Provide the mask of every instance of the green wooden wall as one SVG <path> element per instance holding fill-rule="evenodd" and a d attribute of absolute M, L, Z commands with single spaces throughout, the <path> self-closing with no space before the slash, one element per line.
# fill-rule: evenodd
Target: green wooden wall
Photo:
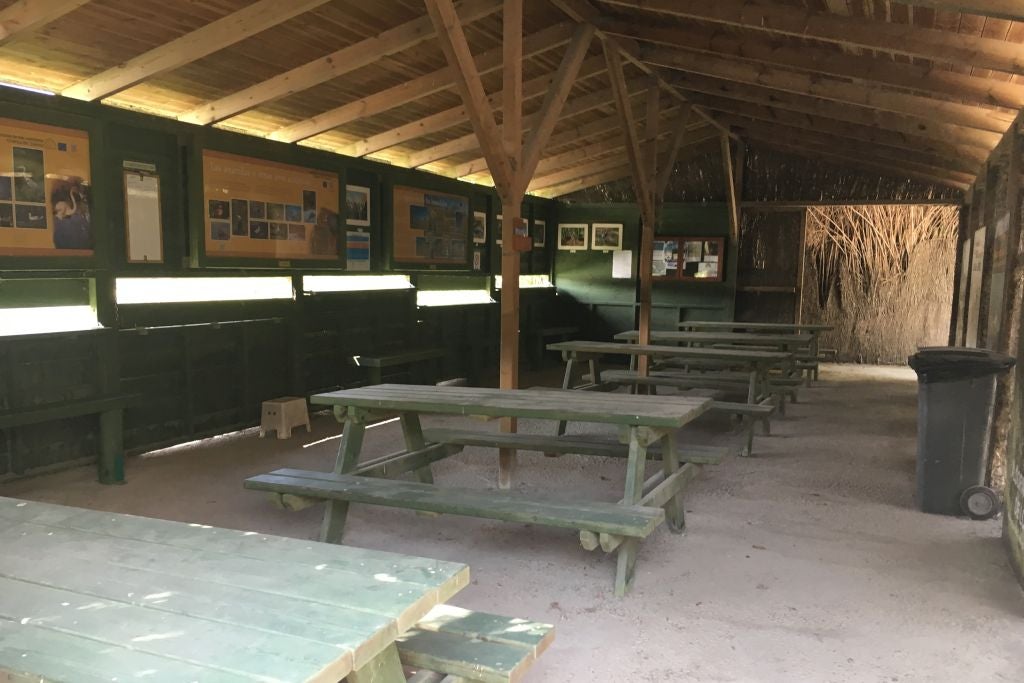
<path fill-rule="evenodd" d="M 311 294 L 300 291 L 302 274 L 343 274 L 342 264 L 311 263 L 280 269 L 276 261 L 234 260 L 204 261 L 199 242 L 204 229 L 200 153 L 205 148 L 334 172 L 342 182 L 372 188 L 372 273 L 405 272 L 417 285 L 432 289 L 480 288 L 500 265 L 493 220 L 502 209 L 493 190 L 428 174 L 213 129 L 206 129 L 99 105 L 0 89 L 0 117 L 87 130 L 91 146 L 92 214 L 96 244 L 94 259 L 0 257 L 0 326 L 4 308 L 82 304 L 93 304 L 105 329 L 85 332 L 0 337 L 0 414 L 76 401 L 120 392 L 135 396 L 125 415 L 125 445 L 132 454 L 257 424 L 260 401 L 287 394 L 303 394 L 366 382 L 364 375 L 348 361 L 355 354 L 430 345 L 446 349 L 440 374 L 478 380 L 498 359 L 498 304 L 417 308 L 414 290 Z M 392 268 L 389 238 L 393 186 L 406 185 L 469 196 L 473 209 L 489 215 L 488 243 L 482 246 L 482 272 L 466 268 L 405 271 Z M 117 306 L 114 297 L 114 279 L 124 276 L 243 276 L 268 274 L 292 276 L 295 300 Z M 0 480 L 94 459 L 98 443 L 98 418 L 87 416 L 59 422 L 0 430 Z M 126 264 L 122 167 L 124 160 L 154 164 L 161 178 L 164 264 Z M 557 301 L 553 289 L 523 293 L 523 332 L 526 337 Z M 550 233 L 555 221 L 555 202 L 530 197 L 522 208 L 530 220 L 545 220 Z M 523 273 L 550 273 L 553 257 L 550 247 L 523 254 Z"/>
<path fill-rule="evenodd" d="M 678 322 L 689 319 L 732 320 L 736 287 L 736 246 L 728 237 L 729 227 L 728 210 L 725 204 L 707 204 L 699 205 L 665 204 L 656 236 L 701 236 L 726 238 L 725 275 L 722 282 L 679 282 L 655 281 L 652 294 L 652 323 L 655 329 L 675 329 Z M 576 310 L 579 325 L 588 339 L 607 339 L 616 333 L 633 327 L 636 295 L 635 279 L 612 279 L 612 253 L 589 249 L 574 252 L 562 250 L 556 251 L 554 271 L 558 293 L 579 304 Z M 636 274 L 641 223 L 639 208 L 634 204 L 576 204 L 558 206 L 557 223 L 620 223 L 624 225 L 623 248 L 633 253 L 633 273 Z"/>

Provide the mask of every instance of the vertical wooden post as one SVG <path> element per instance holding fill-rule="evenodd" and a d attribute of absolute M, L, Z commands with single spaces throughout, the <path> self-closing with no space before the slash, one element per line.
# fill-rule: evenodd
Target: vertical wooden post
<path fill-rule="evenodd" d="M 999 175 L 998 164 L 994 158 L 990 158 L 989 162 L 986 167 L 986 187 L 982 212 L 982 225 L 986 226 L 984 245 L 984 256 L 977 321 L 977 348 L 991 348 L 994 341 L 989 339 L 989 315 L 1001 313 L 990 311 L 991 282 L 995 231 L 995 221 L 996 187 Z M 993 155 L 997 154 L 998 149 Z"/>
<path fill-rule="evenodd" d="M 1019 357 L 1020 345 L 1019 333 L 1024 305 L 1024 231 L 1021 224 L 1021 158 L 1022 147 L 1020 129 L 1020 116 L 1009 129 L 1006 200 L 1009 214 L 1007 287 L 1004 302 L 1003 318 L 996 349 L 1014 357 Z M 988 457 L 987 484 L 1002 494 L 1006 486 L 1006 465 L 1010 428 L 1015 414 L 1019 414 L 1019 406 L 1015 406 L 1017 373 L 1024 370 L 1019 367 L 1008 372 L 998 381 L 995 400 L 992 437 Z M 986 194 L 995 194 L 988 187 Z"/>
<path fill-rule="evenodd" d="M 512 178 L 509 186 L 500 189 L 503 215 L 501 268 L 502 284 L 500 317 L 501 321 L 499 388 L 504 389 L 515 389 L 519 387 L 519 353 L 520 301 L 519 280 L 521 258 L 516 248 L 515 231 L 521 220 L 521 207 L 526 184 L 521 179 L 522 144 L 522 44 L 523 0 L 505 0 L 503 10 L 503 99 L 502 144 L 512 169 Z M 507 448 L 499 449 L 498 487 L 502 489 L 510 489 L 516 458 L 516 450 Z M 504 418 L 501 422 L 502 432 L 516 432 L 518 422 L 513 418 Z"/>

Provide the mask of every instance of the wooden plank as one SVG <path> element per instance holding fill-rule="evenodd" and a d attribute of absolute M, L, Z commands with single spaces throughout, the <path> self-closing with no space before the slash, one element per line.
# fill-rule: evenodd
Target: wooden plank
<path fill-rule="evenodd" d="M 325 4 L 329 0 L 299 0 L 283 3 L 276 0 L 259 0 L 202 27 L 142 54 L 119 65 L 63 89 L 61 95 L 79 100 L 94 101 L 117 93 L 140 83 L 148 78 L 173 70 L 223 49 Z"/>
<path fill-rule="evenodd" d="M 17 0 L 0 11 L 0 47 L 20 36 L 27 35 L 86 4 L 90 0 Z"/>
<path fill-rule="evenodd" d="M 446 352 L 441 348 L 433 348 L 429 349 L 421 349 L 382 356 L 360 355 L 352 356 L 352 361 L 356 366 L 365 367 L 386 367 L 442 358 Z"/>
<path fill-rule="evenodd" d="M 429 17 L 422 16 L 350 45 L 273 77 L 194 108 L 177 117 L 182 121 L 203 125 L 219 122 L 264 104 L 305 90 L 352 72 L 386 57 L 433 39 L 436 35 Z M 500 11 L 502 0 L 466 0 L 456 10 L 465 23 L 471 23 Z M 271 139 L 281 139 L 280 132 L 271 135 Z"/>
<path fill-rule="evenodd" d="M 1024 60 L 1020 60 L 1019 45 L 1004 40 L 896 23 L 881 22 L 873 19 L 841 16 L 832 13 L 780 5 L 753 5 L 743 0 L 718 0 L 712 4 L 679 3 L 674 0 L 607 0 L 609 4 L 738 27 L 748 30 L 763 31 L 835 43 L 840 45 L 928 59 L 938 63 L 1024 74 Z"/>
<path fill-rule="evenodd" d="M 29 425 L 50 421 L 90 414 L 96 414 L 111 410 L 124 408 L 127 403 L 135 397 L 127 395 L 119 395 L 94 398 L 51 406 L 41 406 L 0 413 L 0 430 L 16 426 Z"/>
<path fill-rule="evenodd" d="M 1024 22 L 1024 8 L 1018 0 L 893 0 L 898 3 L 927 7 L 955 12 L 959 12 L 1013 21 Z"/>
<path fill-rule="evenodd" d="M 714 343 L 778 345 L 797 346 L 807 346 L 813 339 L 812 335 L 803 333 L 785 334 L 772 334 L 710 331 L 704 332 L 691 332 L 659 330 L 651 333 L 652 339 L 656 341 L 664 341 L 676 343 Z M 637 339 L 639 333 L 635 330 L 618 333 L 613 337 L 618 340 L 631 341 Z"/>
<path fill-rule="evenodd" d="M 606 531 L 633 537 L 647 537 L 663 519 L 663 510 L 598 502 L 543 498 L 498 490 L 486 490 L 445 487 L 399 480 L 385 480 L 302 470 L 284 469 L 246 479 L 245 487 L 249 489 L 275 491 L 328 499 L 340 499 L 352 502 L 524 523 L 533 523 L 564 528 Z"/>
<path fill-rule="evenodd" d="M 457 634 L 414 630 L 399 639 L 398 644 L 401 659 L 407 666 L 423 668 L 459 676 L 468 681 L 478 681 L 482 683 L 508 683 L 520 681 L 535 659 L 529 649 L 514 645 L 467 638 Z"/>
<path fill-rule="evenodd" d="M 508 434 L 475 430 L 441 429 L 427 429 L 424 435 L 430 440 L 444 443 L 484 447 L 497 447 L 504 445 L 522 450 L 559 454 L 575 454 L 622 458 L 628 456 L 628 446 L 609 439 L 576 435 L 562 435 Z M 683 448 L 680 456 L 682 460 L 704 464 L 718 464 L 730 453 L 728 448 L 704 446 L 689 446 Z M 660 449 L 655 445 L 648 448 L 649 459 L 660 459 Z"/>
<path fill-rule="evenodd" d="M 718 360 L 725 362 L 734 361 L 739 364 L 755 361 L 780 363 L 792 360 L 793 354 L 785 352 L 750 350 L 733 350 L 702 347 L 684 347 L 664 345 L 642 345 L 634 343 L 601 342 L 583 341 L 567 341 L 548 344 L 546 349 L 569 354 L 651 355 L 655 356 Z"/>
<path fill-rule="evenodd" d="M 715 330 L 780 333 L 789 332 L 805 332 L 812 333 L 834 331 L 834 326 L 823 324 L 817 324 L 757 322 L 722 321 L 682 321 L 677 326 L 682 330 L 698 331 L 703 330 Z"/>
<path fill-rule="evenodd" d="M 442 387 L 386 384 L 314 395 L 311 399 L 312 404 L 344 406 L 366 409 L 382 409 L 437 414 L 473 415 L 563 420 L 658 427 L 681 427 L 706 410 L 709 399 L 696 397 L 609 396 L 601 394 L 577 392 L 570 401 L 563 396 L 552 396 L 550 392 L 531 390 L 510 390 L 464 387 Z"/>
<path fill-rule="evenodd" d="M 99 647 L 96 640 L 30 624 L 0 620 L 0 678 L 15 683 L 30 683 L 67 681 L 77 683 L 110 683 L 112 679 L 123 681 L 133 680 L 141 672 L 146 672 L 147 679 L 156 682 L 193 681 L 208 680 L 215 676 L 216 680 L 226 683 L 245 683 L 254 680 L 251 676 L 230 673 L 226 671 L 213 672 L 206 666 L 196 665 L 128 647 L 119 647 L 107 644 Z"/>
<path fill-rule="evenodd" d="M 726 185 L 727 208 L 729 213 L 730 241 L 734 244 L 738 244 L 739 234 L 740 211 L 736 194 L 736 187 L 729 136 L 722 135 L 720 139 L 721 151 L 721 156 Z M 641 332 L 640 338 L 641 342 L 645 341 Z"/>
<path fill-rule="evenodd" d="M 436 607 L 415 625 L 417 630 L 432 632 L 442 632 L 491 642 L 504 643 L 529 649 L 535 657 L 543 653 L 554 640 L 555 632 L 554 627 L 550 624 L 468 610 L 448 604 L 443 604 Z"/>

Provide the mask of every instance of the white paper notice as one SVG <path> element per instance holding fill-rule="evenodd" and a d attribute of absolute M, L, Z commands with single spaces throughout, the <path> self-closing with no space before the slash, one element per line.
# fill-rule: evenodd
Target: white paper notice
<path fill-rule="evenodd" d="M 612 271 L 612 275 L 613 279 L 632 279 L 632 251 L 628 250 L 618 250 L 613 252 Z"/>

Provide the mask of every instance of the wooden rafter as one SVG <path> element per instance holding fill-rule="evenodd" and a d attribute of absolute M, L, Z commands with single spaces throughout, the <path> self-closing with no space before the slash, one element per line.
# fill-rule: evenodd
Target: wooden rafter
<path fill-rule="evenodd" d="M 343 149 L 343 153 L 349 156 L 361 157 L 375 152 L 453 127 L 465 124 L 468 117 L 467 108 L 465 104 L 434 113 L 398 127 L 384 131 L 350 144 Z M 549 91 L 551 80 L 551 76 L 546 74 L 526 81 L 522 87 L 522 99 L 540 98 Z M 585 61 L 578 74 L 579 79 L 589 78 L 603 72 L 604 66 L 601 60 L 597 58 Z M 504 92 L 497 92 L 484 98 L 484 104 L 488 112 L 501 109 L 505 100 Z M 592 108 L 605 102 L 588 105 Z"/>
<path fill-rule="evenodd" d="M 996 70 L 1024 75 L 1024 54 L 1020 45 L 1000 40 L 940 30 L 854 17 L 847 17 L 785 5 L 753 3 L 742 0 L 724 0 L 679 2 L 675 0 L 604 0 L 609 4 L 742 28 L 808 38 L 859 48 L 933 60 L 939 63 Z"/>
<path fill-rule="evenodd" d="M 854 105 L 844 105 L 828 100 L 780 91 L 760 86 L 739 84 L 732 81 L 679 72 L 674 78 L 688 89 L 692 100 L 703 103 L 704 98 L 697 93 L 702 93 L 799 112 L 836 120 L 850 122 L 906 134 L 954 142 L 958 144 L 974 146 L 990 150 L 998 143 L 1001 137 L 998 133 L 948 124 L 925 118 L 905 116 Z"/>
<path fill-rule="evenodd" d="M 913 91 L 934 97 L 965 101 L 970 104 L 992 105 L 1014 109 L 1024 108 L 1024 86 L 1011 82 L 934 69 L 924 65 L 883 60 L 869 55 L 855 55 L 825 46 L 819 47 L 807 42 L 792 45 L 758 34 L 739 35 L 720 31 L 713 32 L 684 27 L 667 27 L 646 22 L 605 20 L 599 24 L 606 32 L 693 53 L 709 53 L 715 56 L 785 67 Z"/>
<path fill-rule="evenodd" d="M 414 101 L 420 98 L 455 87 L 454 71 L 449 65 L 437 70 L 340 106 L 307 119 L 295 123 L 273 132 L 269 137 L 277 141 L 294 142 L 306 139 L 362 118 L 371 117 Z M 533 56 L 561 46 L 570 40 L 574 26 L 568 22 L 560 22 L 524 38 L 524 56 Z M 502 62 L 502 50 L 500 46 L 477 55 L 474 60 L 481 75 L 500 69 Z"/>
<path fill-rule="evenodd" d="M 723 172 L 726 185 L 726 204 L 729 212 L 730 240 L 733 244 L 738 244 L 740 219 L 739 198 L 737 194 L 737 186 L 733 163 L 733 157 L 729 137 L 723 134 L 720 138 L 721 161 L 723 166 Z"/>
<path fill-rule="evenodd" d="M 429 17 L 423 16 L 284 72 L 274 77 L 194 108 L 178 117 L 182 121 L 204 125 L 224 120 L 264 104 L 305 90 L 373 63 L 385 57 L 410 48 L 436 36 Z M 501 0 L 467 0 L 456 9 L 464 23 L 470 23 L 495 13 L 501 9 Z M 278 3 L 282 8 L 290 3 Z"/>
<path fill-rule="evenodd" d="M 138 84 L 147 79 L 183 66 L 325 4 L 329 0 L 297 0 L 293 2 L 280 2 L 276 0 L 260 0 L 235 12 L 105 71 L 64 89 L 62 95 L 80 100 L 93 101 L 109 96 Z"/>
<path fill-rule="evenodd" d="M 667 159 L 657 175 L 655 185 L 656 201 L 661 203 L 671 178 L 671 174 L 675 167 L 679 151 L 691 136 L 690 122 L 692 115 L 691 105 L 684 105 L 679 115 L 679 119 L 670 145 Z"/>
<path fill-rule="evenodd" d="M 974 106 L 910 94 L 899 93 L 842 81 L 837 79 L 719 57 L 663 48 L 654 48 L 643 51 L 644 58 L 652 63 L 681 71 L 709 76 L 746 84 L 763 86 L 777 90 L 871 108 L 876 110 L 929 119 L 955 125 L 1000 133 L 1004 132 L 1015 116 L 1014 112 Z"/>
<path fill-rule="evenodd" d="M 18 37 L 26 35 L 50 23 L 89 2 L 89 0 L 18 0 L 0 11 L 0 45 L 4 45 Z"/>

